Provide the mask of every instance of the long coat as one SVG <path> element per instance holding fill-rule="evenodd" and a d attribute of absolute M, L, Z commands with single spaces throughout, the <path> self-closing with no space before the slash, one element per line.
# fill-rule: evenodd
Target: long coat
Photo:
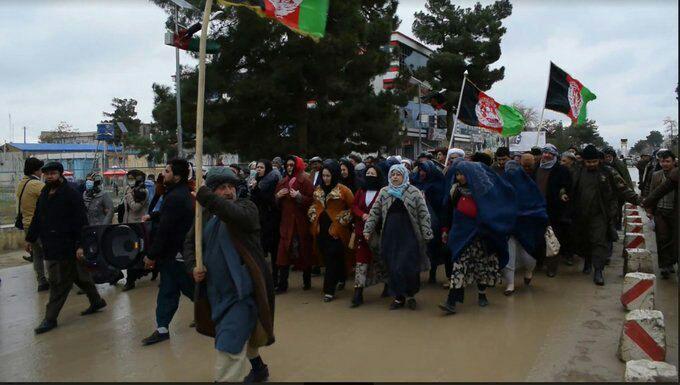
<path fill-rule="evenodd" d="M 427 242 L 433 238 L 433 232 L 431 226 L 430 218 L 425 199 L 419 189 L 414 186 L 409 184 L 403 193 L 402 199 L 407 210 L 409 218 L 419 245 L 421 257 L 421 270 L 427 270 L 430 266 L 429 259 L 427 253 Z M 369 217 L 364 226 L 364 235 L 374 233 L 378 227 L 383 228 L 390 207 L 395 202 L 396 198 L 388 193 L 388 186 L 380 190 L 378 197 L 370 210 Z"/>
<path fill-rule="evenodd" d="M 273 329 L 275 301 L 272 276 L 268 265 L 265 260 L 260 241 L 260 228 L 256 205 L 249 200 L 240 198 L 233 201 L 218 197 L 205 186 L 198 190 L 197 199 L 199 203 L 206 208 L 203 212 L 203 221 L 207 220 L 210 214 L 214 214 L 225 224 L 232 242 L 235 247 L 252 282 L 252 294 L 256 304 L 258 319 L 267 335 L 267 340 L 256 345 L 271 345 L 274 341 L 274 333 Z M 192 271 L 195 266 L 195 234 L 193 225 L 185 237 L 183 255 L 188 272 Z M 232 275 L 237 273 L 237 269 L 230 266 Z M 218 328 L 219 328 L 219 320 L 214 320 Z M 211 278 L 208 271 L 208 280 Z"/>
<path fill-rule="evenodd" d="M 281 212 L 280 237 L 276 263 L 280 266 L 287 266 L 293 264 L 299 269 L 305 269 L 311 267 L 311 235 L 309 229 L 309 222 L 307 218 L 307 213 L 310 206 L 312 204 L 314 188 L 307 174 L 302 170 L 296 170 L 295 176 L 286 175 L 278 184 L 275 191 L 276 194 L 282 189 L 293 189 L 299 191 L 301 195 L 298 199 L 291 198 L 289 194 L 277 199 L 278 204 Z M 290 254 L 291 243 L 295 235 L 299 241 L 299 258 L 292 260 Z"/>
<path fill-rule="evenodd" d="M 363 217 L 364 214 L 368 214 L 373 206 L 379 195 L 377 191 L 369 205 L 366 205 L 366 191 L 363 189 L 359 189 L 356 194 L 352 207 L 352 211 L 354 215 L 354 221 L 355 227 L 354 227 L 356 243 L 356 259 L 358 263 L 369 263 L 372 259 L 372 253 L 368 243 L 363 236 L 365 224 Z"/>

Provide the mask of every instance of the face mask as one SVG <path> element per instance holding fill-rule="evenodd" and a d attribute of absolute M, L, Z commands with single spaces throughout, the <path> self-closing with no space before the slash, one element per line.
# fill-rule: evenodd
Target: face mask
<path fill-rule="evenodd" d="M 86 180 L 85 184 L 86 190 L 92 190 L 94 186 L 94 181 L 90 180 Z"/>
<path fill-rule="evenodd" d="M 128 180 L 127 185 L 130 187 L 134 187 L 136 183 L 136 181 L 134 180 Z"/>
<path fill-rule="evenodd" d="M 366 175 L 365 180 L 366 189 L 372 191 L 376 191 L 378 190 L 380 186 L 380 182 L 378 177 L 376 176 L 367 176 Z"/>

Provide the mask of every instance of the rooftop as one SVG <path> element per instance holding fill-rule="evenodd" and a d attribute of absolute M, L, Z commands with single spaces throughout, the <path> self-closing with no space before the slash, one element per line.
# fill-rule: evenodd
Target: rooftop
<path fill-rule="evenodd" d="M 7 143 L 7 145 L 13 147 L 22 152 L 85 152 L 104 151 L 104 143 L 96 144 L 73 144 L 51 143 L 15 143 Z M 121 146 L 108 145 L 107 151 L 116 152 L 123 151 Z"/>

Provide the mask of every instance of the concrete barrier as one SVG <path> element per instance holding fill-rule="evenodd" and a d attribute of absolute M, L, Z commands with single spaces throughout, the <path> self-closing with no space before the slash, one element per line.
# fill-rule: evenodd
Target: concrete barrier
<path fill-rule="evenodd" d="M 635 248 L 624 249 L 624 271 L 626 274 L 630 272 L 637 272 L 654 274 L 654 266 L 651 252 L 645 249 Z"/>
<path fill-rule="evenodd" d="M 633 360 L 626 362 L 625 376 L 624 377 L 625 382 L 678 382 L 678 375 L 677 368 L 673 365 L 664 362 L 645 360 Z"/>
<path fill-rule="evenodd" d="M 642 233 L 644 232 L 643 227 L 643 225 L 639 223 L 631 223 L 626 225 L 625 230 L 624 228 L 625 233 Z"/>
<path fill-rule="evenodd" d="M 623 243 L 625 249 L 644 249 L 646 246 L 645 237 L 643 233 L 632 233 L 626 232 L 624 238 L 624 245 Z"/>
<path fill-rule="evenodd" d="M 640 216 L 640 210 L 637 208 L 633 208 L 631 209 L 625 209 L 625 215 L 628 216 Z"/>
<path fill-rule="evenodd" d="M 663 315 L 660 311 L 654 310 L 632 310 L 626 315 L 620 340 L 618 352 L 618 357 L 625 362 L 645 359 L 655 361 L 664 361 L 666 356 L 666 345 L 665 328 Z"/>
<path fill-rule="evenodd" d="M 637 223 L 642 224 L 642 216 L 638 215 L 627 215 L 625 218 L 626 224 L 633 223 Z"/>
<path fill-rule="evenodd" d="M 625 209 L 633 209 L 637 208 L 637 206 L 633 204 L 629 203 L 625 203 Z"/>
<path fill-rule="evenodd" d="M 628 310 L 653 310 L 655 302 L 655 282 L 656 276 L 653 274 L 634 272 L 625 275 L 623 283 L 623 288 L 621 298 L 622 305 Z"/>

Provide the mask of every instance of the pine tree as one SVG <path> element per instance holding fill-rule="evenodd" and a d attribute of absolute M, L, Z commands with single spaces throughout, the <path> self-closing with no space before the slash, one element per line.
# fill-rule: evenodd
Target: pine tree
<path fill-rule="evenodd" d="M 471 8 L 464 8 L 452 4 L 451 0 L 427 0 L 425 12 L 420 11 L 416 13 L 413 25 L 413 31 L 416 37 L 427 44 L 438 47 L 430 59 L 426 68 L 426 78 L 435 88 L 448 90 L 444 93 L 446 102 L 444 106 L 447 112 L 447 126 L 452 127 L 453 115 L 457 106 L 464 73 L 467 69 L 469 79 L 483 91 L 489 90 L 494 83 L 504 78 L 504 66 L 492 70 L 489 66 L 498 61 L 501 55 L 500 42 L 507 29 L 501 25 L 503 20 L 512 14 L 512 6 L 509 0 L 499 0 L 485 7 L 478 3 Z"/>
<path fill-rule="evenodd" d="M 400 93 L 374 92 L 370 81 L 388 68 L 392 56 L 384 48 L 389 42 L 391 33 L 398 25 L 397 0 L 345 0 L 330 2 L 326 36 L 318 42 L 298 35 L 276 23 L 259 17 L 250 10 L 238 7 L 228 7 L 211 23 L 210 38 L 221 43 L 221 53 L 210 58 L 206 68 L 205 137 L 214 142 L 205 144 L 205 151 L 237 152 L 244 158 L 270 157 L 291 152 L 303 155 L 339 156 L 352 150 L 373 151 L 381 146 L 392 146 L 398 138 L 399 121 L 396 105 L 406 105 L 406 97 Z M 186 147 L 193 146 L 195 127 L 197 72 L 192 68 L 182 77 L 183 123 Z M 163 111 L 169 112 L 171 100 L 157 98 L 153 116 Z M 156 120 L 164 131 L 172 132 L 175 123 L 167 116 Z M 199 15 L 192 11 L 183 14 L 185 25 L 198 21 Z M 159 5 L 166 7 L 165 3 L 158 0 Z M 156 95 L 165 90 L 157 88 Z"/>

